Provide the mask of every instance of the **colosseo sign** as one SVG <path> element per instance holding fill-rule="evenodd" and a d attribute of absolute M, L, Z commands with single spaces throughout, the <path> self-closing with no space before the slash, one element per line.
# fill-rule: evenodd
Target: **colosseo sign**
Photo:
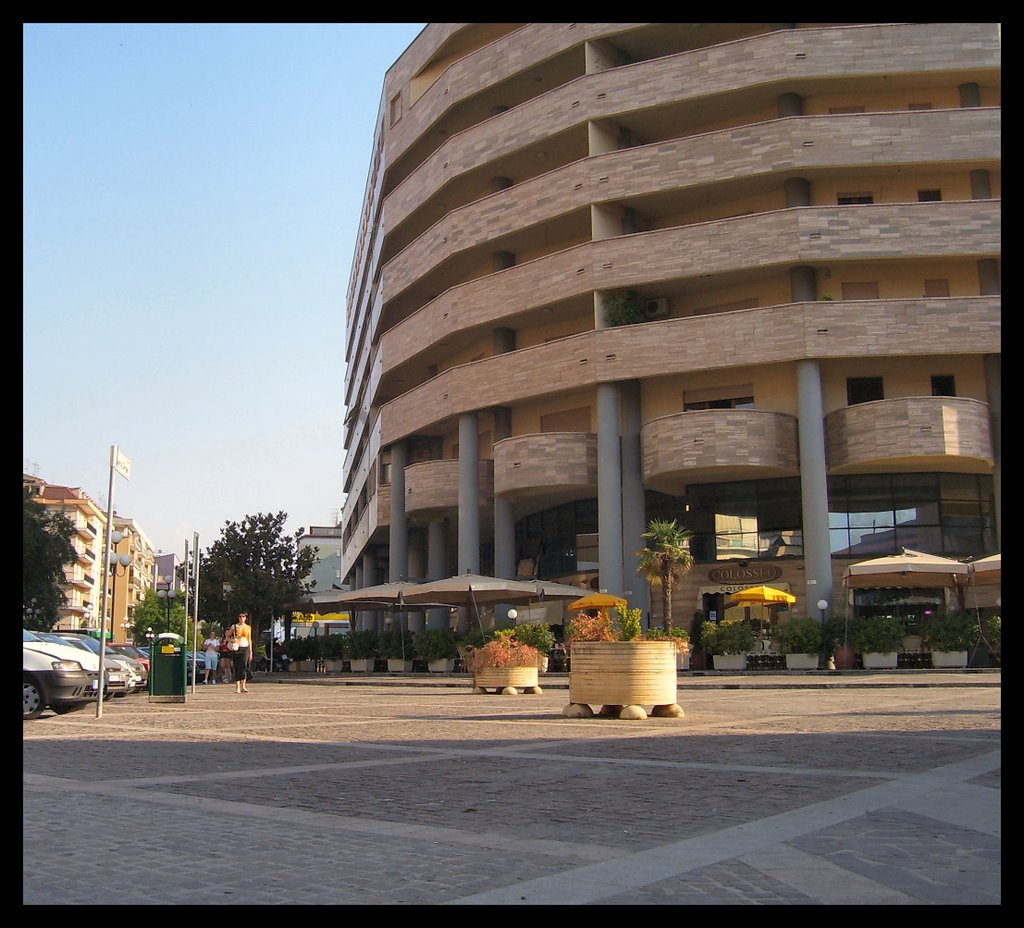
<path fill-rule="evenodd" d="M 748 565 L 730 564 L 712 568 L 708 573 L 708 579 L 714 583 L 726 585 L 740 584 L 744 586 L 758 585 L 776 580 L 782 576 L 782 568 L 774 565 Z"/>

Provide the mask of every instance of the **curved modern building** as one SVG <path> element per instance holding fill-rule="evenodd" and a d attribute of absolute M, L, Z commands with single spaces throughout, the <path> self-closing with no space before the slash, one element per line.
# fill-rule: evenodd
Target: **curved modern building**
<path fill-rule="evenodd" d="M 430 23 L 387 73 L 347 302 L 342 577 L 356 588 L 402 578 L 435 578 L 468 571 L 505 577 L 537 576 L 625 595 L 659 621 L 660 603 L 636 572 L 648 520 L 670 517 L 693 533 L 694 566 L 675 590 L 675 624 L 723 615 L 729 592 L 764 581 L 796 593 L 795 612 L 828 612 L 854 595 L 841 587 L 849 563 L 910 548 L 966 560 L 1000 549 L 1000 27 L 992 23 Z M 865 603 L 886 601 L 886 591 L 861 591 Z"/>

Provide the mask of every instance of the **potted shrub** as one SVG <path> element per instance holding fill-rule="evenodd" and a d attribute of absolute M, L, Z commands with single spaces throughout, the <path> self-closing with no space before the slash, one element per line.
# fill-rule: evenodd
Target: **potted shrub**
<path fill-rule="evenodd" d="M 365 629 L 352 631 L 349 633 L 348 650 L 351 670 L 355 672 L 370 672 L 374 670 L 375 660 L 377 655 L 378 637 L 376 631 Z"/>
<path fill-rule="evenodd" d="M 457 645 L 458 641 L 454 631 L 449 628 L 438 628 L 434 629 L 424 629 L 415 636 L 415 648 L 417 656 L 426 662 L 428 671 L 433 672 L 451 673 L 454 669 L 455 660 L 458 655 Z"/>
<path fill-rule="evenodd" d="M 850 640 L 855 651 L 861 654 L 862 665 L 866 669 L 893 669 L 897 667 L 898 653 L 906 633 L 903 622 L 894 616 L 873 616 L 869 617 L 858 617 L 850 622 Z"/>
<path fill-rule="evenodd" d="M 325 672 L 342 672 L 344 668 L 344 662 L 348 656 L 347 651 L 348 636 L 343 634 L 329 634 L 320 639 L 320 651 L 324 664 Z"/>
<path fill-rule="evenodd" d="M 521 643 L 534 647 L 538 652 L 538 672 L 546 672 L 548 667 L 548 656 L 554 644 L 554 635 L 547 624 L 522 624 L 514 627 L 514 638 Z"/>
<path fill-rule="evenodd" d="M 823 630 L 824 640 L 824 651 L 833 657 L 828 669 L 840 670 L 853 669 L 855 665 L 854 651 L 850 637 L 850 622 L 846 614 L 833 614 L 826 622 Z"/>
<path fill-rule="evenodd" d="M 407 629 L 390 628 L 381 632 L 378 642 L 378 652 L 380 656 L 386 659 L 389 672 L 407 673 L 411 671 L 415 652 L 414 635 Z"/>
<path fill-rule="evenodd" d="M 1001 616 L 993 616 L 988 619 L 987 624 L 988 636 L 987 636 L 991 656 L 994 662 L 997 666 L 1001 665 Z"/>
<path fill-rule="evenodd" d="M 606 296 L 603 301 L 606 322 L 610 326 L 630 325 L 646 321 L 641 300 L 636 291 L 629 290 Z"/>
<path fill-rule="evenodd" d="M 931 616 L 925 623 L 923 636 L 931 652 L 932 666 L 936 668 L 967 667 L 969 650 L 978 642 L 981 633 L 979 620 L 976 614 L 966 610 L 955 610 Z"/>
<path fill-rule="evenodd" d="M 473 675 L 474 693 L 487 693 L 490 689 L 505 695 L 517 695 L 520 691 L 534 694 L 542 692 L 538 682 L 538 670 L 537 666 L 539 654 L 536 648 L 519 642 L 514 637 L 515 629 L 500 629 L 495 631 L 493 637 L 480 646 L 467 645 L 466 650 L 465 669 Z"/>
<path fill-rule="evenodd" d="M 311 653 L 310 639 L 297 637 L 289 639 L 286 645 L 286 652 L 290 659 L 289 670 L 295 672 L 304 672 L 313 668 L 308 666 Z"/>
<path fill-rule="evenodd" d="M 676 701 L 677 679 L 676 661 L 677 645 L 673 639 L 645 640 L 640 634 L 639 609 L 618 608 L 616 623 L 604 611 L 596 616 L 581 615 L 569 622 L 566 628 L 566 645 L 570 659 L 570 702 L 563 710 L 563 715 L 576 718 L 595 716 L 592 705 L 601 706 L 596 715 L 624 719 L 647 719 L 645 705 L 652 705 L 651 715 L 665 717 L 681 717 L 685 714 Z"/>
<path fill-rule="evenodd" d="M 688 631 L 680 627 L 673 625 L 667 632 L 663 629 L 653 627 L 643 634 L 644 639 L 649 641 L 658 640 L 671 640 L 675 645 L 677 650 L 676 669 L 681 670 L 689 669 L 690 653 L 690 636 Z"/>
<path fill-rule="evenodd" d="M 809 617 L 790 617 L 776 628 L 773 634 L 773 643 L 785 657 L 787 669 L 817 669 L 819 665 L 819 654 L 822 644 L 822 629 L 819 620 Z"/>
<path fill-rule="evenodd" d="M 755 638 L 753 628 L 746 620 L 739 618 L 729 618 L 717 623 L 706 621 L 701 625 L 701 638 L 707 653 L 712 655 L 714 670 L 745 670 L 747 654 L 753 649 Z"/>

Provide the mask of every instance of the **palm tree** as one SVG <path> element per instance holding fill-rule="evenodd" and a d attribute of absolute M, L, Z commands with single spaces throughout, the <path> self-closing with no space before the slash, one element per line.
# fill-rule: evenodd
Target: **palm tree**
<path fill-rule="evenodd" d="M 662 591 L 663 629 L 669 633 L 672 627 L 672 600 L 674 583 L 693 566 L 693 558 L 688 546 L 693 533 L 678 525 L 675 520 L 665 520 L 653 519 L 649 524 L 648 529 L 642 536 L 649 541 L 649 545 L 636 553 L 639 559 L 638 572 L 645 577 L 652 586 L 660 586 Z"/>

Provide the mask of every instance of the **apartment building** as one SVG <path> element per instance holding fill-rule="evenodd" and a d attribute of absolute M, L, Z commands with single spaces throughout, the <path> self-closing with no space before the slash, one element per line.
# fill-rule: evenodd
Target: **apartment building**
<path fill-rule="evenodd" d="M 82 489 L 51 484 L 33 475 L 23 476 L 23 486 L 29 489 L 35 500 L 53 514 L 63 514 L 76 530 L 71 541 L 77 555 L 74 563 L 65 566 L 65 593 L 67 601 L 55 626 L 59 630 L 89 630 L 99 633 L 101 620 L 104 549 L 107 521 L 107 512 Z M 152 544 L 135 520 L 118 516 L 115 511 L 111 528 L 113 554 L 128 556 L 129 563 L 107 571 L 107 629 L 109 638 L 122 639 L 125 629 L 131 625 L 136 605 L 143 600 L 146 590 L 152 587 L 154 556 Z M 120 532 L 123 538 L 115 544 L 113 532 Z"/>
<path fill-rule="evenodd" d="M 386 74 L 347 301 L 342 578 L 356 588 L 405 577 L 435 578 L 468 571 L 511 577 L 524 573 L 622 594 L 657 620 L 660 603 L 637 573 L 637 553 L 650 518 L 672 518 L 693 532 L 694 567 L 675 590 L 673 619 L 678 625 L 724 614 L 729 592 L 763 581 L 795 593 L 794 615 L 851 603 L 840 581 L 848 563 L 909 548 L 965 559 L 1000 550 L 1000 349 L 1001 34 L 996 23 L 430 23 Z"/>

